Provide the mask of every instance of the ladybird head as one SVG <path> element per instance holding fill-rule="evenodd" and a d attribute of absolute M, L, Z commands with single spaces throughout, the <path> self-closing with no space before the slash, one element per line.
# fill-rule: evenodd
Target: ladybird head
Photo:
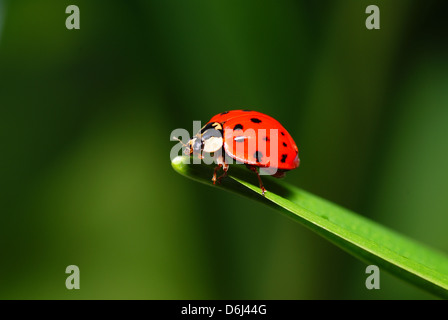
<path fill-rule="evenodd" d="M 222 129 L 222 125 L 218 122 L 209 123 L 202 127 L 200 131 L 191 139 L 185 144 L 178 139 L 176 140 L 180 141 L 185 148 L 184 153 L 187 155 L 196 154 L 201 155 L 202 152 L 212 153 L 218 151 L 223 145 Z"/>
<path fill-rule="evenodd" d="M 215 123 L 210 123 L 204 126 L 198 134 L 196 141 L 198 141 L 198 135 L 200 135 L 201 147 L 201 151 L 211 153 L 218 151 L 223 145 L 222 125 L 218 122 L 213 122 Z"/>
<path fill-rule="evenodd" d="M 196 154 L 200 154 L 203 148 L 201 139 L 199 137 L 195 136 L 187 142 L 185 151 L 183 152 L 187 155 Z"/>

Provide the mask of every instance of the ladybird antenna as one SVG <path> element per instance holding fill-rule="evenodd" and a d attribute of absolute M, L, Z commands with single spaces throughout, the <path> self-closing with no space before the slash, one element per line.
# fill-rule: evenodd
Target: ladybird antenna
<path fill-rule="evenodd" d="M 174 136 L 171 138 L 181 143 L 183 147 L 187 147 L 187 144 L 184 144 L 182 141 L 182 140 L 175 136 Z"/>

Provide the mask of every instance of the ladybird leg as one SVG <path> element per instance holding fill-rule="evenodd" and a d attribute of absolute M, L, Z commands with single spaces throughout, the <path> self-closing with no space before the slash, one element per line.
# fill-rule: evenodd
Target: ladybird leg
<path fill-rule="evenodd" d="M 262 181 L 258 171 L 256 167 L 252 166 L 249 166 L 250 170 L 251 170 L 257 174 L 258 179 L 260 188 L 262 192 L 262 196 L 265 196 L 266 189 L 265 188 Z"/>
<path fill-rule="evenodd" d="M 217 171 L 224 165 L 220 164 L 219 165 L 215 167 L 212 179 L 213 183 L 214 184 L 215 184 L 217 180 L 216 175 L 217 175 Z"/>
<path fill-rule="evenodd" d="M 227 174 L 229 168 L 229 164 L 223 164 L 223 168 L 222 166 L 224 172 L 223 173 L 222 175 L 217 178 L 218 183 L 221 183 L 222 178 L 224 178 L 228 175 Z"/>

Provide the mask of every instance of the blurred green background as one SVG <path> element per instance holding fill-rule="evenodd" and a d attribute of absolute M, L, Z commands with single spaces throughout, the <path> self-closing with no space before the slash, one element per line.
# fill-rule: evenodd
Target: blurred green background
<path fill-rule="evenodd" d="M 287 128 L 300 148 L 301 167 L 287 175 L 286 181 L 328 199 L 442 251 L 448 252 L 448 165 L 448 52 L 447 1 L 267 1 L 253 0 L 122 1 L 0 0 L 0 299 L 425 299 L 434 297 L 383 272 L 380 290 L 366 290 L 366 265 L 283 215 L 258 203 L 188 180 L 173 171 L 170 164 L 170 132 L 177 127 L 192 131 L 192 120 L 206 121 L 219 112 L 239 108 L 255 109 L 275 117 Z M 381 30 L 367 30 L 365 8 L 372 3 L 380 6 Z M 80 290 L 65 289 L 65 267 L 77 264 L 81 272 Z M 65 8 L 72 4 L 79 5 L 81 30 L 67 30 Z"/>

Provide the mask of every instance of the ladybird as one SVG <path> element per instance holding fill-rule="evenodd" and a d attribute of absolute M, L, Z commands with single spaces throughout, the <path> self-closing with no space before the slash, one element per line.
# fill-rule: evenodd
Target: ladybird
<path fill-rule="evenodd" d="M 244 164 L 257 175 L 263 197 L 266 191 L 259 173 L 260 168 L 274 168 L 272 176 L 279 178 L 284 176 L 286 171 L 292 170 L 298 167 L 300 163 L 297 146 L 290 134 L 277 120 L 265 114 L 256 111 L 246 110 L 233 110 L 220 113 L 212 117 L 193 138 L 183 145 L 186 147 L 184 151 L 186 155 L 194 154 L 203 159 L 203 153 L 208 153 L 214 156 L 217 164 L 212 177 L 213 184 L 225 177 L 229 168 L 229 159 Z M 276 159 L 272 159 L 265 154 L 271 147 L 276 148 L 275 153 L 269 152 L 277 155 Z M 217 178 L 217 173 L 221 167 L 224 173 Z M 273 144 L 275 138 L 276 144 Z"/>

